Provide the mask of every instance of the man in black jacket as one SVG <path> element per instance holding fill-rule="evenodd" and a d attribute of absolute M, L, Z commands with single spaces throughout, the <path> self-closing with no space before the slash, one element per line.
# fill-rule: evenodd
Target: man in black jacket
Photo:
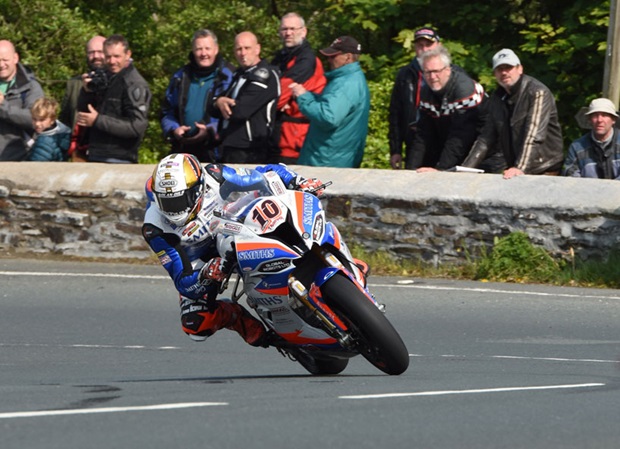
<path fill-rule="evenodd" d="M 564 161 L 562 135 L 555 100 L 550 90 L 540 81 L 523 73 L 523 67 L 517 55 L 511 49 L 502 49 L 493 56 L 493 72 L 499 86 L 491 96 L 488 105 L 488 117 L 481 133 L 463 165 L 470 167 L 481 167 L 488 171 L 502 172 L 505 179 L 525 174 L 537 174 L 558 175 Z M 502 164 L 488 163 L 491 159 L 499 156 Z"/>
<path fill-rule="evenodd" d="M 416 56 L 408 65 L 400 68 L 393 87 L 389 109 L 389 126 L 388 137 L 390 149 L 390 163 L 393 169 L 410 168 L 411 158 L 410 153 L 418 117 L 418 109 L 420 97 L 420 93 L 423 83 L 422 69 L 420 63 L 420 57 L 425 52 L 434 49 L 441 44 L 438 34 L 432 28 L 421 28 L 414 32 L 414 44 Z M 404 168 L 403 165 L 403 143 L 405 147 Z"/>
<path fill-rule="evenodd" d="M 138 163 L 138 150 L 148 126 L 148 111 L 151 99 L 151 93 L 147 83 L 132 63 L 131 54 L 127 40 L 122 35 L 111 35 L 104 43 L 104 51 L 108 78 L 107 83 L 99 80 L 97 86 L 93 86 L 92 80 L 86 73 L 83 77 L 85 84 L 78 103 L 79 111 L 77 121 L 78 126 L 89 128 L 88 145 L 88 162 L 124 163 Z"/>
<path fill-rule="evenodd" d="M 422 54 L 422 67 L 425 84 L 422 88 L 420 98 L 420 117 L 411 155 L 411 167 L 419 172 L 438 170 L 449 170 L 460 164 L 466 157 L 479 132 L 482 120 L 480 107 L 484 100 L 484 90 L 481 85 L 470 78 L 461 67 L 451 65 L 451 59 L 447 50 L 442 46 Z"/>
<path fill-rule="evenodd" d="M 273 132 L 277 103 L 280 93 L 279 77 L 275 68 L 259 57 L 261 48 L 255 35 L 250 32 L 242 32 L 235 37 L 235 55 L 240 67 L 235 73 L 229 89 L 223 94 L 209 99 L 209 112 L 215 117 L 219 118 L 218 131 L 221 141 L 222 163 L 232 163 L 264 164 L 274 161 L 278 155 L 277 145 L 274 141 Z"/>

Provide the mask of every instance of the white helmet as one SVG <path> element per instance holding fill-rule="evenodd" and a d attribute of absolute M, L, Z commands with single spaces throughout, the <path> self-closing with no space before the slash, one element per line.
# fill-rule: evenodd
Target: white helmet
<path fill-rule="evenodd" d="M 210 188 L 205 182 L 205 171 L 194 155 L 184 154 L 172 154 L 162 159 L 156 167 L 152 176 L 151 187 L 158 206 L 161 211 L 169 221 L 178 226 L 182 226 L 193 220 L 201 209 L 205 190 Z"/>

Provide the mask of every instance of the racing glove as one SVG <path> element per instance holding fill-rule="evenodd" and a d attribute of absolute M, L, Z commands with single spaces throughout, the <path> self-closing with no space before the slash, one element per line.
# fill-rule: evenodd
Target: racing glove
<path fill-rule="evenodd" d="M 322 196 L 324 192 L 323 188 L 315 190 L 324 184 L 317 178 L 310 178 L 306 179 L 302 177 L 298 177 L 296 181 L 296 190 L 298 190 L 316 195 L 318 197 Z"/>
<path fill-rule="evenodd" d="M 203 284 L 207 285 L 213 282 L 221 283 L 225 280 L 227 275 L 227 271 L 225 267 L 225 260 L 220 257 L 215 257 L 210 260 L 201 268 L 199 278 Z"/>

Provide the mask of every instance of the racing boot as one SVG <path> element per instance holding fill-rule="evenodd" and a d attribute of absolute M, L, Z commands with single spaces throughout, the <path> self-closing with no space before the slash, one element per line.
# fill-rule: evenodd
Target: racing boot
<path fill-rule="evenodd" d="M 262 323 L 248 312 L 245 308 L 238 304 L 226 302 L 218 301 L 218 309 L 222 315 L 226 317 L 224 327 L 235 331 L 249 344 L 256 347 L 268 347 L 269 344 L 267 331 Z"/>

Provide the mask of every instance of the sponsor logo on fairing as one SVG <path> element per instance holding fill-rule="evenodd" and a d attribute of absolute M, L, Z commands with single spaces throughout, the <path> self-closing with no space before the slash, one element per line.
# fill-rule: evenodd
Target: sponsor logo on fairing
<path fill-rule="evenodd" d="M 282 297 L 277 296 L 265 297 L 251 297 L 247 296 L 248 304 L 269 306 L 278 305 L 283 303 Z"/>
<path fill-rule="evenodd" d="M 315 240 L 319 240 L 323 233 L 324 222 L 322 216 L 318 215 L 317 215 L 312 232 L 313 239 Z"/>
<path fill-rule="evenodd" d="M 313 217 L 313 203 L 312 198 L 308 195 L 304 195 L 303 212 L 303 223 L 306 228 L 312 225 Z"/>
<path fill-rule="evenodd" d="M 264 249 L 266 250 L 261 250 L 243 251 L 238 253 L 238 259 L 244 261 L 256 260 L 265 259 L 270 259 L 274 257 L 275 253 L 274 249 Z"/>
<path fill-rule="evenodd" d="M 235 233 L 237 233 L 241 232 L 242 226 L 237 224 L 226 222 L 223 227 L 225 229 L 224 230 Z"/>
<path fill-rule="evenodd" d="M 260 265 L 258 269 L 262 272 L 276 272 L 284 270 L 290 266 L 290 260 L 284 259 L 270 261 Z"/>

